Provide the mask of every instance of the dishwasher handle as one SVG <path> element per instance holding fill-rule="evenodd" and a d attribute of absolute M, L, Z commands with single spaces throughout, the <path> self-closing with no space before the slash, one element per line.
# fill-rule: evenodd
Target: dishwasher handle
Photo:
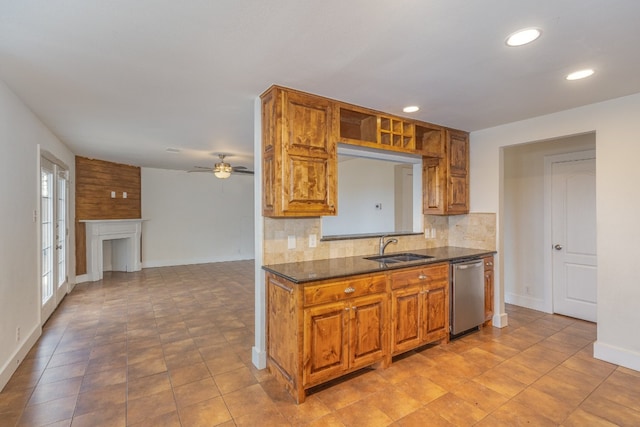
<path fill-rule="evenodd" d="M 455 268 L 461 270 L 463 270 L 469 268 L 473 268 L 483 266 L 484 263 L 481 259 L 476 261 L 458 264 L 454 264 Z"/>

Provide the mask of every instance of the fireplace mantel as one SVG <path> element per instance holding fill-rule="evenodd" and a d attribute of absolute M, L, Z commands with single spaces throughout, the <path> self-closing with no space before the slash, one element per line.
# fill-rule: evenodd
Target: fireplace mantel
<path fill-rule="evenodd" d="M 142 223 L 145 219 L 113 219 L 111 220 L 82 220 L 78 221 L 86 224 L 87 277 L 87 281 L 95 281 L 103 279 L 103 244 L 104 240 L 126 239 L 127 242 L 126 247 L 126 272 L 140 271 L 142 267 L 141 260 L 141 243 Z"/>

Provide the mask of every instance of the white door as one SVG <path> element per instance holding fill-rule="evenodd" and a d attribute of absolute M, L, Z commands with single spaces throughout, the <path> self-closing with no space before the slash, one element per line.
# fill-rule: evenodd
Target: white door
<path fill-rule="evenodd" d="M 553 162 L 552 167 L 552 247 L 553 311 L 560 314 L 595 322 L 596 318 L 597 298 L 596 218 L 596 189 L 595 158 L 571 161 Z"/>
<path fill-rule="evenodd" d="M 68 224 L 67 220 L 68 206 L 68 186 L 67 171 L 45 158 L 41 158 L 41 261 L 41 300 L 42 324 L 47 320 L 67 292 L 68 262 Z"/>

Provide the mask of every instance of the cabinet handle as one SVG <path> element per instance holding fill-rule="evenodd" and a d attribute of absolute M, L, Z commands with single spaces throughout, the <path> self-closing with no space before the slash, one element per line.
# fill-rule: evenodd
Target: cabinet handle
<path fill-rule="evenodd" d="M 350 307 L 346 307 L 345 310 L 346 311 L 350 311 Z"/>
<path fill-rule="evenodd" d="M 355 288 L 354 288 L 350 286 L 348 287 L 344 290 L 344 293 L 348 294 L 353 293 L 355 292 Z"/>
<path fill-rule="evenodd" d="M 424 280 L 428 278 L 428 276 L 423 274 L 421 274 L 417 277 L 421 280 Z"/>
<path fill-rule="evenodd" d="M 493 266 L 493 263 L 491 262 L 487 262 L 486 265 L 489 266 Z"/>

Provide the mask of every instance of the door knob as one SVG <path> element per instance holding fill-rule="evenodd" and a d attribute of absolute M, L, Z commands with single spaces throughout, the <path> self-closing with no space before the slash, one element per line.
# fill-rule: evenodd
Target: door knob
<path fill-rule="evenodd" d="M 564 249 L 563 248 L 563 246 L 559 244 L 555 244 L 557 245 L 554 245 L 554 249 L 559 251 L 560 250 Z"/>

